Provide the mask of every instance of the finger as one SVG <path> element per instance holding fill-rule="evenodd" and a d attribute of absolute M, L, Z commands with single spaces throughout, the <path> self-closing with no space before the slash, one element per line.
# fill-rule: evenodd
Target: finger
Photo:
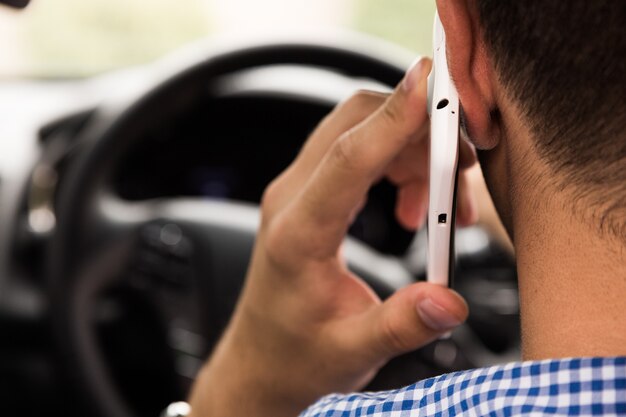
<path fill-rule="evenodd" d="M 283 207 L 293 199 L 295 195 L 301 192 L 302 188 L 320 162 L 330 146 L 343 133 L 362 122 L 384 104 L 390 94 L 364 90 L 356 93 L 347 100 L 339 105 L 325 118 L 311 135 L 294 161 L 271 185 L 271 192 L 266 191 L 265 206 L 271 205 L 271 209 L 266 211 L 275 212 Z"/>
<path fill-rule="evenodd" d="M 396 217 L 399 223 L 405 228 L 409 230 L 416 230 L 422 227 L 426 219 L 428 211 L 428 187 L 427 180 L 416 180 L 408 183 L 402 186 L 398 189 L 398 193 L 396 207 Z"/>
<path fill-rule="evenodd" d="M 343 343 L 356 350 L 368 347 L 374 360 L 389 359 L 393 357 L 419 348 L 450 331 L 465 321 L 468 315 L 468 306 L 460 295 L 452 290 L 435 284 L 423 283 L 417 283 L 400 290 L 382 304 L 375 306 L 346 326 L 351 329 L 341 329 L 345 334 Z"/>
<path fill-rule="evenodd" d="M 478 221 L 478 210 L 474 195 L 469 178 L 469 174 L 467 171 L 459 172 L 459 183 L 457 195 L 457 206 L 456 221 L 459 226 L 470 226 Z"/>
<path fill-rule="evenodd" d="M 428 178 L 429 141 L 427 139 L 427 131 L 420 139 L 422 140 L 410 143 L 392 162 L 385 173 L 386 177 L 395 185 L 400 186 L 409 182 L 417 180 L 422 180 Z"/>
<path fill-rule="evenodd" d="M 389 94 L 367 90 L 361 90 L 339 105 L 323 120 L 307 141 L 293 164 L 294 169 L 302 178 L 307 179 L 321 161 L 331 145 L 345 132 L 362 122 L 371 115 L 383 105 L 389 96 Z"/>
<path fill-rule="evenodd" d="M 477 161 L 477 156 L 475 148 L 470 142 L 462 138 L 460 139 L 459 160 L 459 165 L 461 169 L 467 169 L 473 166 Z"/>
<path fill-rule="evenodd" d="M 404 81 L 375 113 L 334 143 L 293 207 L 294 223 L 309 237 L 307 244 L 322 242 L 321 247 L 307 248 L 321 256 L 332 256 L 343 238 L 350 214 L 355 206 L 363 197 L 374 180 L 380 176 L 391 162 L 407 145 L 410 139 L 423 125 L 427 119 L 426 106 L 426 76 L 430 68 L 430 61 L 426 59 L 409 71 Z"/>

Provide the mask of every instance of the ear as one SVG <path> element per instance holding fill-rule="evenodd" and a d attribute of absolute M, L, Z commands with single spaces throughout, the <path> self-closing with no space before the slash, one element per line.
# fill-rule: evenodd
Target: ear
<path fill-rule="evenodd" d="M 497 118 L 492 116 L 498 113 L 495 97 L 493 71 L 482 37 L 477 7 L 474 0 L 437 0 L 438 12 L 446 34 L 447 55 L 449 70 L 458 92 L 461 104 L 464 112 L 466 129 L 471 142 L 479 149 L 493 149 L 500 141 L 500 131 Z"/>

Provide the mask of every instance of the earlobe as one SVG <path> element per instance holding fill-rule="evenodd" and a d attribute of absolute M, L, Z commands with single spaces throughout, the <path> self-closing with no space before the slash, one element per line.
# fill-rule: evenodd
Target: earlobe
<path fill-rule="evenodd" d="M 498 112 L 494 88 L 492 67 L 480 31 L 480 24 L 475 3 L 471 0 L 437 0 L 438 12 L 446 34 L 447 52 L 449 71 L 457 89 L 463 110 L 465 127 L 470 140 L 479 149 L 486 150 L 491 149 L 498 145 L 500 138 L 498 120 L 491 116 Z"/>

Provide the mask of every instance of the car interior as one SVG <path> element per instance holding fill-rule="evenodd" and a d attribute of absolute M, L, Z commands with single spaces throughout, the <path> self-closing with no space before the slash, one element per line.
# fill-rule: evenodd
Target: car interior
<path fill-rule="evenodd" d="M 112 65 L 101 70 L 61 74 L 57 66 L 46 75 L 36 64 L 33 71 L 0 67 L 0 216 L 0 384 L 4 410 L 26 416 L 61 415 L 142 417 L 157 416 L 168 404 L 185 398 L 195 377 L 228 322 L 244 280 L 259 221 L 259 202 L 266 185 L 292 162 L 311 131 L 332 108 L 361 88 L 391 92 L 418 53 L 373 29 L 367 34 L 341 29 L 330 34 L 320 29 L 316 36 L 293 35 L 228 37 L 211 34 L 174 46 L 143 63 Z M 470 304 L 470 319 L 449 337 L 390 361 L 366 389 L 397 388 L 442 373 L 505 362 L 519 358 L 519 310 L 514 256 L 488 226 L 481 224 L 457 230 L 456 287 Z M 344 250 L 348 265 L 384 299 L 404 285 L 425 279 L 426 230 L 406 231 L 394 220 L 395 188 L 384 179 L 371 190 L 366 204 L 349 231 Z M 39 6 L 36 0 L 22 13 L 3 11 L 0 21 L 40 21 L 52 5 Z M 433 7 L 411 11 L 429 23 Z M 132 7 L 144 11 L 150 4 L 138 0 Z M 76 6 L 77 1 L 60 1 L 57 8 Z M 407 2 L 395 1 L 387 5 L 402 10 Z M 266 12 L 271 15 L 280 2 L 268 3 Z M 17 55 L 0 52 L 2 62 Z M 33 31 L 41 39 L 44 28 Z M 96 49 L 80 53 L 99 55 Z"/>

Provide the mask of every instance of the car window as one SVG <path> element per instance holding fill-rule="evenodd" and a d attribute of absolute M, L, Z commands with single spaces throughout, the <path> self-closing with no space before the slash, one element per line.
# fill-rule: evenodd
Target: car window
<path fill-rule="evenodd" d="M 247 37 L 276 33 L 288 36 L 303 32 L 323 35 L 336 29 L 350 29 L 374 35 L 408 48 L 418 53 L 429 53 L 434 2 L 418 0 L 186 0 L 182 2 L 169 0 L 34 0 L 25 11 L 18 12 L 5 8 L 0 9 L 0 36 L 3 40 L 0 50 L 0 78 L 21 77 L 69 78 L 87 76 L 151 61 L 189 42 L 212 35 Z"/>

